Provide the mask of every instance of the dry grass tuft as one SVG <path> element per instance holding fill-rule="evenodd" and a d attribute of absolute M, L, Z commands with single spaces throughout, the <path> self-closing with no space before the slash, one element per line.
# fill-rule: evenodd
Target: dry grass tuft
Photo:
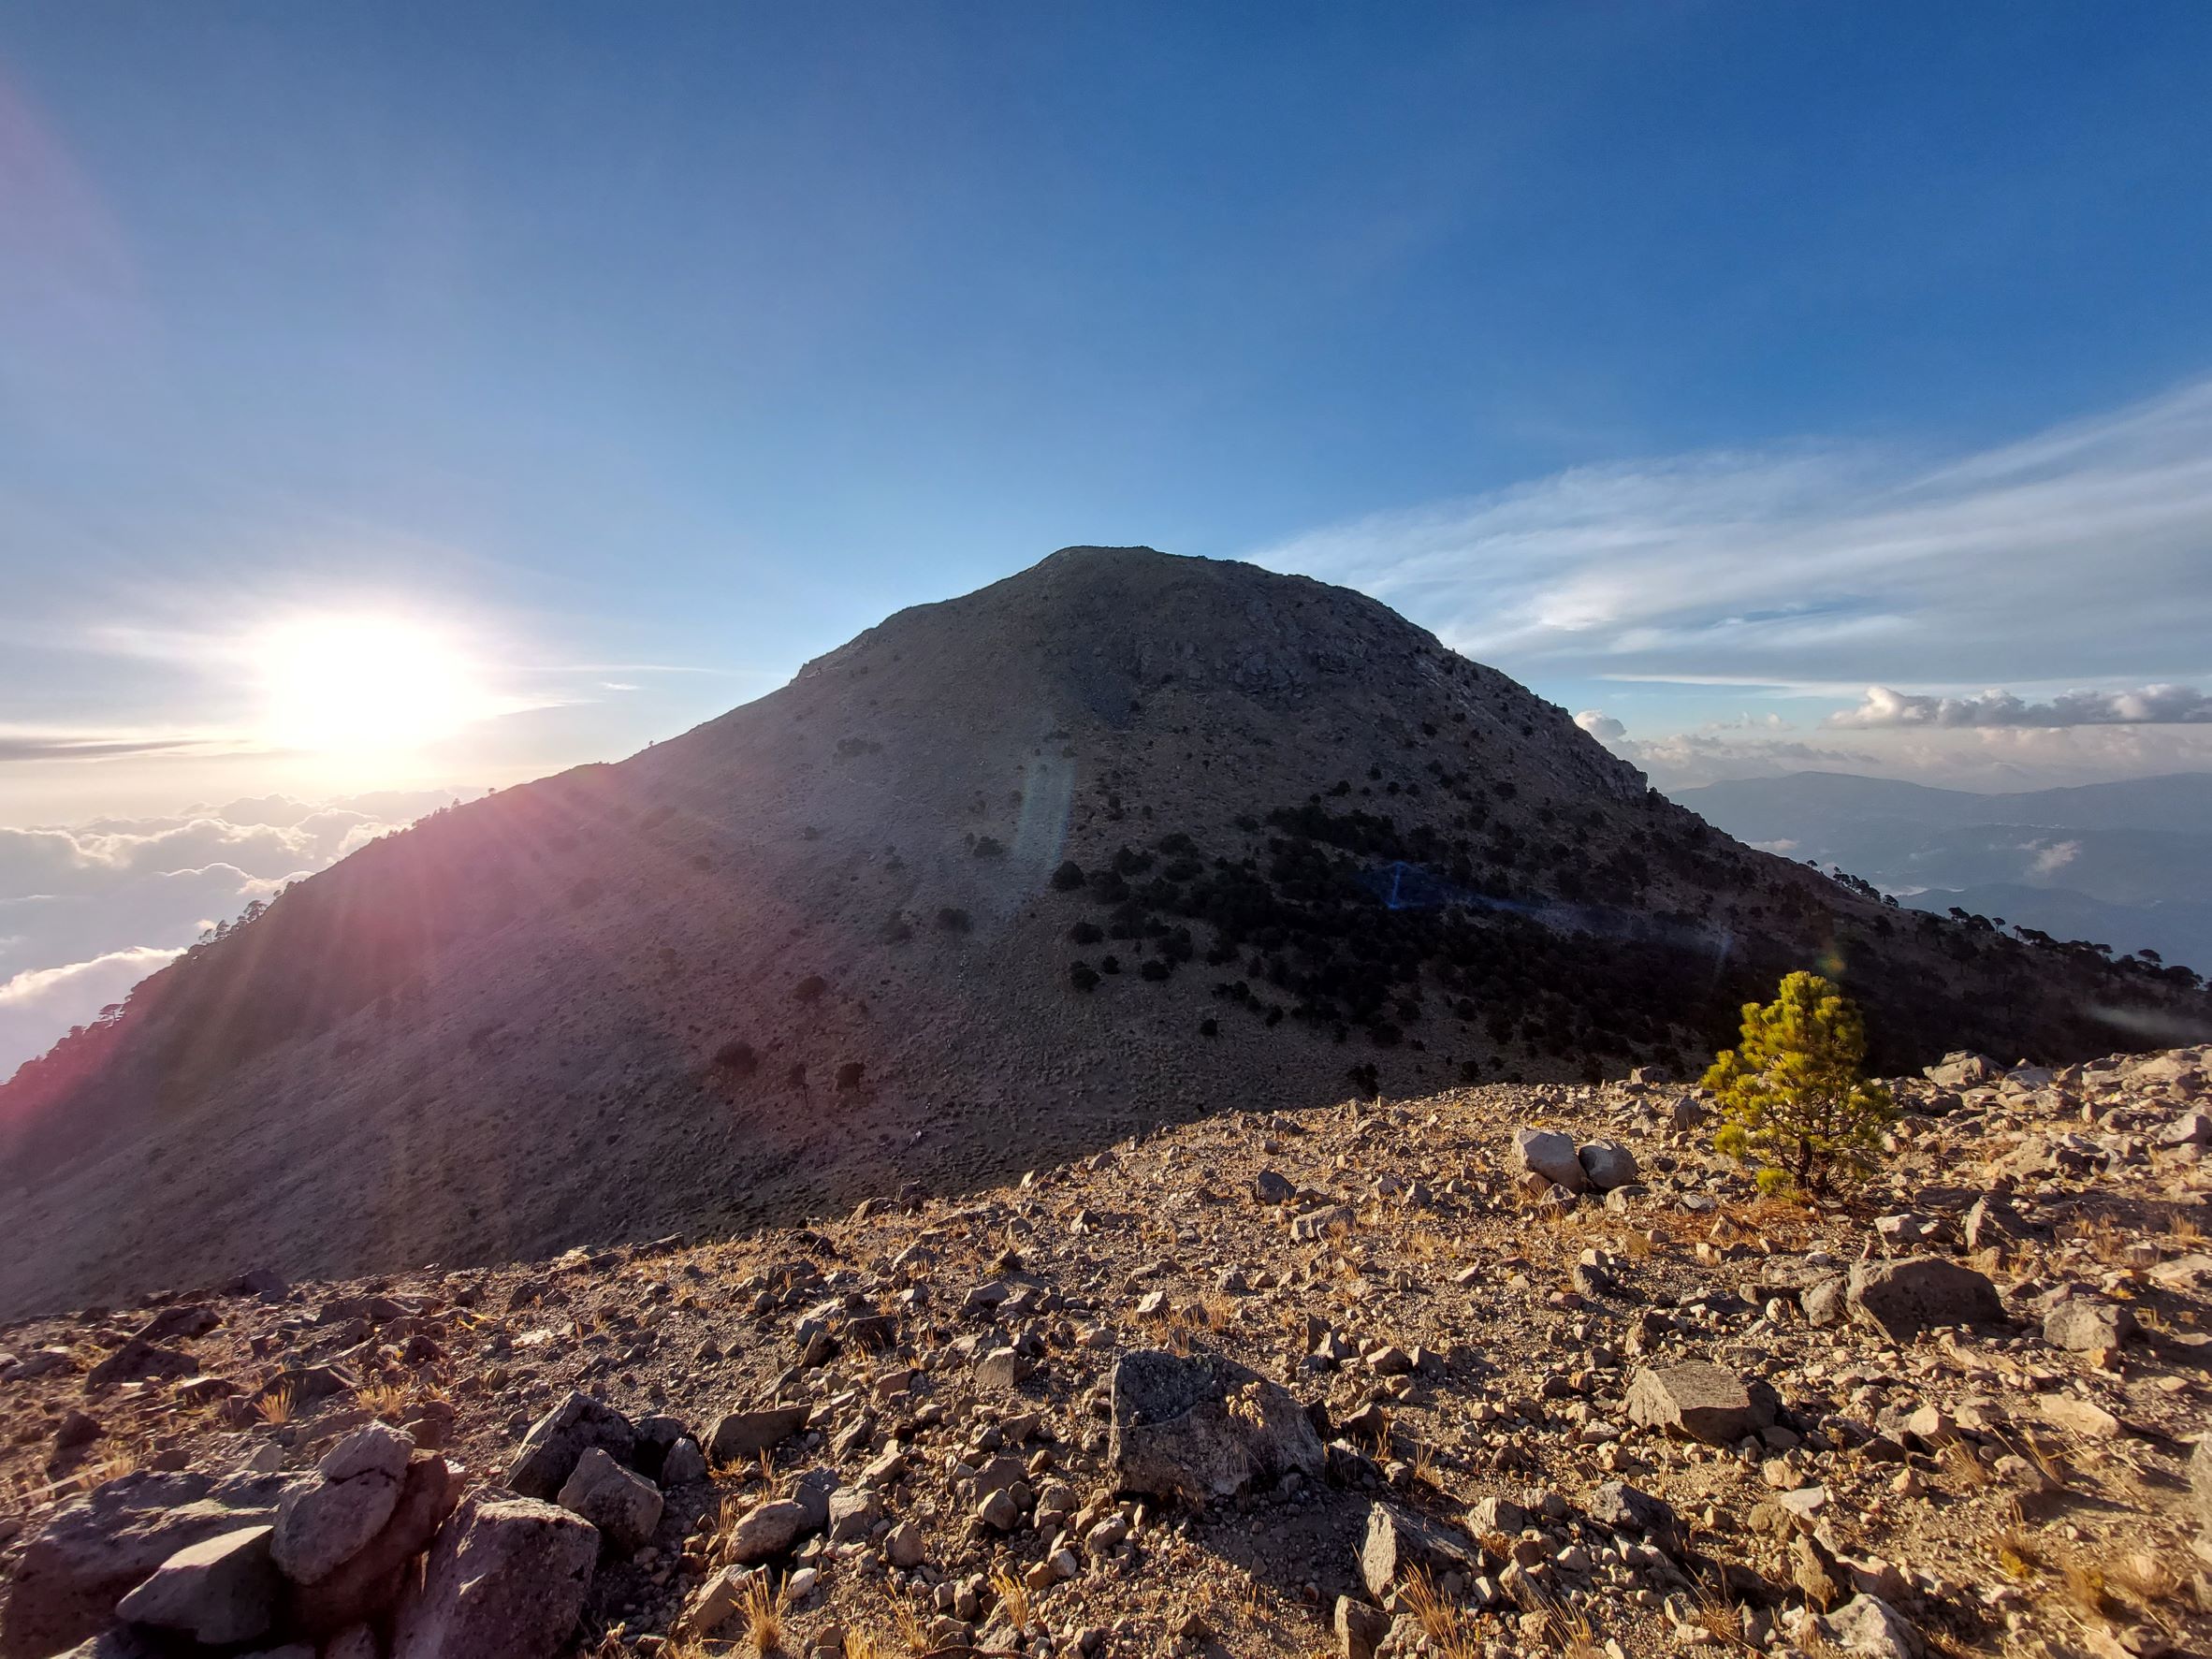
<path fill-rule="evenodd" d="M 782 1652 L 790 1633 L 783 1618 L 790 1603 L 784 1587 L 773 1584 L 764 1571 L 749 1581 L 736 1611 L 745 1632 L 743 1640 L 756 1654 L 764 1655 Z"/>
<path fill-rule="evenodd" d="M 2044 1559 L 2041 1550 L 2029 1533 L 2016 1501 L 2009 1505 L 2006 1519 L 1989 1534 L 1986 1542 L 2001 1570 L 2011 1579 L 2023 1581 L 2033 1578 L 2043 1568 Z"/>
<path fill-rule="evenodd" d="M 2182 1588 L 2182 1579 L 2160 1556 L 2148 1550 L 2139 1550 L 2107 1564 L 2103 1570 L 2106 1588 L 2115 1591 L 2149 1608 L 2173 1599 Z"/>
<path fill-rule="evenodd" d="M 903 1599 L 895 1603 L 894 1616 L 899 1642 L 908 1653 L 917 1655 L 930 1652 L 931 1644 L 927 1632 L 912 1603 Z"/>
<path fill-rule="evenodd" d="M 1033 1612 L 1027 1586 L 1022 1579 L 1002 1567 L 990 1575 L 989 1583 L 996 1597 L 997 1608 L 1011 1628 L 1024 1631 L 1029 1626 Z"/>
<path fill-rule="evenodd" d="M 407 1404 L 410 1391 L 404 1383 L 385 1381 L 363 1386 L 356 1390 L 356 1400 L 360 1406 L 376 1418 L 396 1418 Z"/>
<path fill-rule="evenodd" d="M 2118 1619 L 2120 1611 L 2108 1594 L 2104 1573 L 2100 1568 L 2087 1564 L 2075 1564 L 2066 1567 L 2063 1574 L 2063 1596 L 2068 1606 L 2078 1615 L 2087 1620 L 2113 1622 Z"/>
<path fill-rule="evenodd" d="M 291 1385 L 285 1384 L 262 1395 L 255 1403 L 255 1410 L 264 1422 L 273 1425 L 279 1425 L 291 1421 L 295 1411 L 295 1393 Z"/>

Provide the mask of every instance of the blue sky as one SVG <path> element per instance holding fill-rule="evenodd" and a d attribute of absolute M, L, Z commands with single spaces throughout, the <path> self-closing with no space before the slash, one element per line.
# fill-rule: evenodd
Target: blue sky
<path fill-rule="evenodd" d="M 33 2 L 0 12 L 0 826 L 199 821 L 233 798 L 492 784 L 629 750 L 760 692 L 891 609 L 982 585 L 1070 542 L 1139 542 L 1352 580 L 1564 704 L 1664 782 L 1813 764 L 1997 789 L 2212 764 L 2212 148 L 2203 137 L 2212 12 L 2201 5 L 1030 6 L 167 6 Z M 333 618 L 395 618 L 460 663 L 459 727 L 366 749 L 301 744 L 271 701 L 270 654 L 319 654 Z"/>

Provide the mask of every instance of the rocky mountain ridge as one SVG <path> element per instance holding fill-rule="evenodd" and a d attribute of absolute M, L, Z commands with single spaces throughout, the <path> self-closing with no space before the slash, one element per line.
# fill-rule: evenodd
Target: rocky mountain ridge
<path fill-rule="evenodd" d="M 1820 966 L 1867 1005 L 1880 1066 L 1908 1067 L 1958 1044 L 2046 1061 L 2203 1035 L 2206 998 L 2160 972 L 1908 915 L 1794 864 L 1740 847 L 1655 794 L 1561 711 L 1360 594 L 1250 567 L 1136 549 L 1073 548 L 968 597 L 905 611 L 809 665 L 787 688 L 617 764 L 584 767 L 439 814 L 288 890 L 258 917 L 144 982 L 116 1020 L 78 1035 L 0 1088 L 0 1225 L 32 1246 L 0 1259 L 0 1316 L 268 1264 L 298 1275 L 543 1255 L 565 1244 L 784 1221 L 920 1182 L 934 1191 L 976 1189 L 1156 1125 L 1256 1099 L 1293 1109 L 1360 1088 L 1408 1099 L 1462 1082 L 1603 1078 L 1648 1063 L 1687 1070 L 1789 968 Z"/>
<path fill-rule="evenodd" d="M 911 1196 L 730 1241 L 579 1249 L 542 1261 L 291 1286 L 270 1274 L 1 1328 L 0 1654 L 211 1657 L 193 1630 L 296 1659 L 549 1659 L 555 1652 L 812 1655 L 1342 1652 L 1349 1659 L 1661 1652 L 2164 1654 L 2212 1637 L 2212 1448 L 2206 1445 L 2212 1055 L 2201 1048 L 2052 1070 L 1959 1055 L 1895 1086 L 1904 1107 L 1881 1178 L 1848 1202 L 1812 1208 L 1759 1198 L 1742 1171 L 1712 1155 L 1703 1099 L 1648 1075 L 1610 1084 L 1482 1085 L 1413 1101 L 1234 1113 L 1157 1130 L 961 1201 Z"/>

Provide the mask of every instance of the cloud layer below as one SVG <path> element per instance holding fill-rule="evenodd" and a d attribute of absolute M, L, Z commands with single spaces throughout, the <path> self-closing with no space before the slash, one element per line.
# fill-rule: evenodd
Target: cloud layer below
<path fill-rule="evenodd" d="M 251 899 L 265 897 L 455 797 L 444 791 L 359 796 L 321 806 L 275 795 L 192 809 L 168 817 L 98 820 L 79 824 L 0 828 L 0 1076 L 6 1075 L 165 964 L 212 923 L 234 918 Z"/>

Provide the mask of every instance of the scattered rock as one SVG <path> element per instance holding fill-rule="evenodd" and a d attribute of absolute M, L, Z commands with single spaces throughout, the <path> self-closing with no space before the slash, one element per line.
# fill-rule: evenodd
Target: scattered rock
<path fill-rule="evenodd" d="M 1119 1490 L 1199 1502 L 1235 1493 L 1255 1482 L 1294 1472 L 1316 1477 L 1325 1469 L 1326 1453 L 1305 1411 L 1286 1390 L 1227 1360 L 1215 1357 L 1186 1359 L 1159 1350 L 1139 1350 L 1118 1359 L 1111 1381 L 1112 1429 L 1108 1457 Z"/>
<path fill-rule="evenodd" d="M 1579 1157 L 1575 1142 L 1570 1135 L 1529 1128 L 1516 1131 L 1511 1143 L 1510 1164 L 1517 1172 L 1538 1179 L 1547 1186 L 1559 1186 L 1575 1194 L 1590 1189 L 1591 1180 Z"/>
<path fill-rule="evenodd" d="M 125 1621 L 184 1633 L 202 1643 L 218 1646 L 244 1643 L 269 1631 L 275 1621 L 283 1583 L 271 1555 L 272 1526 L 258 1525 L 219 1535 L 179 1550 L 119 1603 L 116 1611 Z"/>
<path fill-rule="evenodd" d="M 663 1494 L 650 1481 L 617 1463 L 602 1447 L 587 1448 L 560 1492 L 559 1503 L 594 1525 L 610 1547 L 621 1554 L 631 1553 L 651 1540 L 663 1510 Z"/>
<path fill-rule="evenodd" d="M 478 1493 L 464 1501 L 441 1530 L 426 1562 L 422 1582 L 402 1603 L 396 1622 L 390 1659 L 548 1659 L 565 1645 L 586 1603 L 600 1546 L 599 1535 L 587 1521 L 556 1506 L 526 1498 L 496 1498 Z"/>
<path fill-rule="evenodd" d="M 1776 1406 L 1768 1390 L 1753 1391 L 1735 1375 L 1707 1361 L 1690 1361 L 1669 1366 L 1638 1370 L 1632 1381 L 1624 1403 L 1628 1418 L 1637 1424 L 1661 1428 L 1711 1445 L 1732 1445 L 1773 1423 Z"/>
<path fill-rule="evenodd" d="M 1894 1261 L 1858 1263 L 1851 1270 L 1846 1299 L 1853 1315 L 1894 1341 L 1906 1341 L 1927 1330 L 1938 1327 L 2000 1323 L 2004 1312 L 1995 1287 L 1984 1273 L 1935 1256 L 1919 1256 Z"/>

